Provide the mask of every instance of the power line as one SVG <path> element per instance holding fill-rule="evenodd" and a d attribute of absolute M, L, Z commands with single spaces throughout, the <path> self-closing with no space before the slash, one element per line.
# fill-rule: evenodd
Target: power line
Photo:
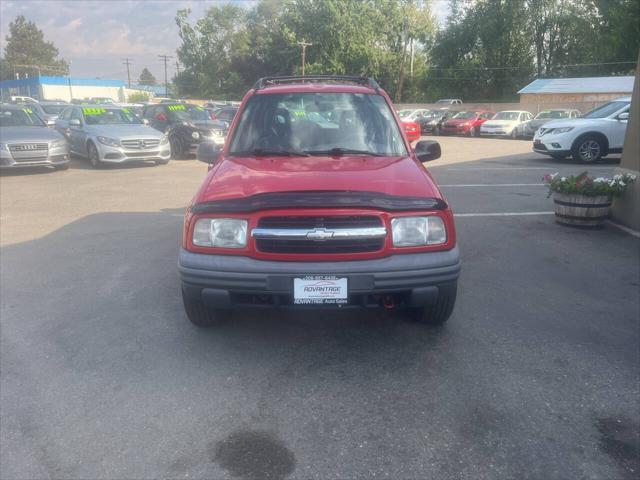
<path fill-rule="evenodd" d="M 303 77 L 305 74 L 305 60 L 306 48 L 307 46 L 311 46 L 314 44 L 306 42 L 304 39 L 301 41 L 296 42 L 300 47 L 301 45 L 301 55 L 302 70 L 301 72 Z"/>
<path fill-rule="evenodd" d="M 529 68 L 529 66 L 517 66 L 509 67 L 511 66 L 495 67 L 465 67 L 461 68 L 445 67 L 429 67 L 430 70 L 440 70 L 463 71 L 473 71 L 496 70 L 515 70 Z M 570 67 L 596 66 L 611 65 L 636 64 L 636 61 L 629 61 L 627 62 L 613 62 L 591 63 L 567 64 L 553 65 L 553 68 Z"/>
<path fill-rule="evenodd" d="M 168 60 L 173 58 L 173 56 L 163 55 L 158 55 L 158 56 L 164 63 L 164 73 L 165 93 L 165 97 L 168 97 L 168 93 L 167 74 L 167 66 Z"/>
<path fill-rule="evenodd" d="M 129 68 L 132 63 L 128 57 L 126 57 L 123 59 L 123 64 L 126 65 L 127 71 L 128 84 L 128 88 L 131 88 L 130 69 L 131 68 Z"/>

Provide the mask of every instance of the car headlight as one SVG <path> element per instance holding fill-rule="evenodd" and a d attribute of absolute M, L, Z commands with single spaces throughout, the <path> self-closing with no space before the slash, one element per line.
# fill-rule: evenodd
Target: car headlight
<path fill-rule="evenodd" d="M 51 142 L 50 148 L 57 148 L 66 146 L 67 142 L 66 139 L 58 139 L 60 140 L 55 140 Z"/>
<path fill-rule="evenodd" d="M 119 147 L 121 145 L 120 144 L 119 140 L 107 137 L 102 136 L 98 136 L 97 139 L 102 144 L 115 147 Z"/>
<path fill-rule="evenodd" d="M 446 243 L 447 239 L 446 229 L 443 220 L 437 216 L 429 216 L 425 217 L 407 217 L 395 218 L 391 220 L 393 245 L 396 247 L 405 247 L 429 245 L 433 245 Z"/>
<path fill-rule="evenodd" d="M 193 139 L 198 140 L 200 137 L 200 133 L 195 131 L 194 130 L 191 135 Z"/>
<path fill-rule="evenodd" d="M 167 135 L 163 135 L 160 139 L 160 145 L 165 145 L 169 143 L 169 140 Z"/>
<path fill-rule="evenodd" d="M 246 220 L 231 218 L 203 218 L 197 220 L 194 228 L 193 237 L 193 244 L 199 246 L 203 246 L 225 248 L 241 248 L 246 246 L 247 242 L 247 226 L 248 224 Z"/>
<path fill-rule="evenodd" d="M 562 133 L 566 133 L 574 129 L 574 127 L 564 127 L 560 128 L 555 128 L 552 133 L 557 134 Z M 549 133 L 551 133 L 550 131 Z"/>

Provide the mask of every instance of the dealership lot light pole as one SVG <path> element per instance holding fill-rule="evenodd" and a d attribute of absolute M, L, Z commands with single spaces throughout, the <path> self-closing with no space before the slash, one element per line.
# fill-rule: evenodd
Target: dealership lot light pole
<path fill-rule="evenodd" d="M 163 60 L 164 64 L 164 75 L 165 93 L 165 97 L 168 97 L 168 93 L 167 74 L 167 63 L 169 59 L 173 58 L 173 56 L 163 55 L 158 55 L 161 60 Z"/>

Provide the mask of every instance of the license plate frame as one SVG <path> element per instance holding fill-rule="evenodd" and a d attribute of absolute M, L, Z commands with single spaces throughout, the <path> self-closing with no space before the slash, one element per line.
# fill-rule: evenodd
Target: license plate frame
<path fill-rule="evenodd" d="M 302 275 L 293 278 L 293 301 L 294 305 L 342 305 L 348 303 L 348 278 L 335 275 Z"/>

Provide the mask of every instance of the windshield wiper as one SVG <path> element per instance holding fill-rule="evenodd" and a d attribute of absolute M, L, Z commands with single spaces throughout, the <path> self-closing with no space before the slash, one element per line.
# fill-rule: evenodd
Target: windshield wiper
<path fill-rule="evenodd" d="M 311 155 L 320 155 L 341 156 L 354 154 L 355 155 L 385 156 L 385 154 L 364 150 L 337 147 L 327 150 L 305 151 Z"/>
<path fill-rule="evenodd" d="M 253 155 L 258 156 L 309 156 L 311 155 L 307 152 L 298 150 L 286 150 L 257 148 L 249 151 L 234 152 L 230 152 L 230 155 L 237 156 L 249 156 Z"/>

